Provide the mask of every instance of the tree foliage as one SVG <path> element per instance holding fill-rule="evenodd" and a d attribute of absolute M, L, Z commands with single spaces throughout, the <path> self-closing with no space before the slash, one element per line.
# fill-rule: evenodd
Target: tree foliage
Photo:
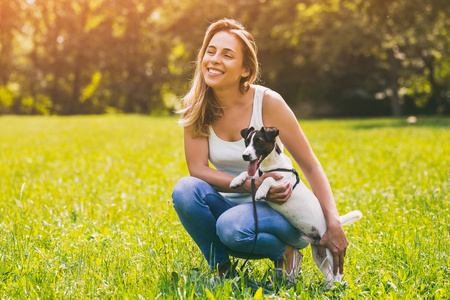
<path fill-rule="evenodd" d="M 212 22 L 223 17 L 236 18 L 254 34 L 258 45 L 262 71 L 262 83 L 281 93 L 291 106 L 301 115 L 397 115 L 410 113 L 445 114 L 450 113 L 450 3 L 446 0 L 252 0 L 234 1 L 216 0 L 148 0 L 0 0 L 0 113 L 39 114 L 79 114 L 113 112 L 170 113 L 179 107 L 181 96 L 185 93 L 193 73 L 193 63 L 207 26 Z"/>

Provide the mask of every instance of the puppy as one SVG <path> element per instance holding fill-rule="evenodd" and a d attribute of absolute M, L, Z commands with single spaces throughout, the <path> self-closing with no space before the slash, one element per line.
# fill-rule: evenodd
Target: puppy
<path fill-rule="evenodd" d="M 320 203 L 316 197 L 299 178 L 295 170 L 289 157 L 285 155 L 277 144 L 276 139 L 279 134 L 279 129 L 272 127 L 263 127 L 259 130 L 255 130 L 252 126 L 251 128 L 241 130 L 241 134 L 245 141 L 246 148 L 243 154 L 243 159 L 249 162 L 248 170 L 242 173 L 233 179 L 230 185 L 231 188 L 235 188 L 243 184 L 245 180 L 254 177 L 259 167 L 261 173 L 278 172 L 282 172 L 284 176 L 281 180 L 276 180 L 271 177 L 266 178 L 256 192 L 255 199 L 260 200 L 265 198 L 270 188 L 287 181 L 291 182 L 294 188 L 290 197 L 284 204 L 278 204 L 268 201 L 267 204 L 284 216 L 291 224 L 305 235 L 301 238 L 311 244 L 312 254 L 314 260 L 324 276 L 327 287 L 331 287 L 334 282 L 341 282 L 342 275 L 338 273 L 335 277 L 333 273 L 333 257 L 331 251 L 326 248 L 326 257 L 321 257 L 318 252 L 319 248 L 318 243 L 326 231 L 326 223 Z M 357 211 L 353 211 L 339 218 L 343 226 L 347 225 L 359 220 L 362 216 L 361 212 Z"/>

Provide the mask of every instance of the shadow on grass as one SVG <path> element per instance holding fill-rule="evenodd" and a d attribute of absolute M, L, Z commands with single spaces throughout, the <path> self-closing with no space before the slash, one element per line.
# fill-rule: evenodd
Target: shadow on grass
<path fill-rule="evenodd" d="M 441 128 L 450 128 L 450 117 L 417 117 L 417 123 L 408 123 L 407 118 L 387 119 L 373 120 L 365 122 L 359 123 L 352 127 L 355 129 L 368 129 L 391 128 L 424 128 L 428 127 Z"/>

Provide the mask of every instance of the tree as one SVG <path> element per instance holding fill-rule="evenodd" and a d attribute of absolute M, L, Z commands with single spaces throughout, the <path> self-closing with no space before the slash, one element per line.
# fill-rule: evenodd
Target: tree
<path fill-rule="evenodd" d="M 449 17 L 450 3 L 446 0 L 320 0 L 282 0 L 278 1 L 258 0 L 174 0 L 170 1 L 158 0 L 141 1 L 133 0 L 11 0 L 0 2 L 0 113 L 46 113 L 55 114 L 100 113 L 110 111 L 152 113 L 170 113 L 177 109 L 193 74 L 193 64 L 205 30 L 210 23 L 223 17 L 234 18 L 243 23 L 256 38 L 262 67 L 261 82 L 278 91 L 299 115 L 377 115 L 410 113 L 449 113 L 450 93 L 450 50 Z"/>

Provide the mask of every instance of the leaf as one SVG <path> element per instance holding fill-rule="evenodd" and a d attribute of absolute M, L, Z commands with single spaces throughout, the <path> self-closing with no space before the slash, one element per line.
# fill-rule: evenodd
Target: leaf
<path fill-rule="evenodd" d="M 7 87 L 1 86 L 0 89 L 0 104 L 5 107 L 8 107 L 12 105 L 14 100 L 14 96 L 13 94 Z"/>
<path fill-rule="evenodd" d="M 263 296 L 263 290 L 261 286 L 256 292 L 254 296 L 254 300 L 257 300 L 265 298 Z"/>
<path fill-rule="evenodd" d="M 212 300 L 215 300 L 215 297 L 214 296 L 209 289 L 205 289 L 205 292 L 208 298 Z"/>
<path fill-rule="evenodd" d="M 85 101 L 92 96 L 97 89 L 97 88 L 102 77 L 102 74 L 98 71 L 92 75 L 91 83 L 84 88 L 81 93 L 80 100 L 80 102 L 84 102 Z"/>
<path fill-rule="evenodd" d="M 76 212 L 72 211 L 71 214 L 71 215 L 73 222 L 76 222 L 77 218 L 77 216 Z"/>
<path fill-rule="evenodd" d="M 172 279 L 171 278 L 172 282 L 174 285 L 178 285 L 179 277 L 178 273 L 174 272 L 171 273 Z"/>

